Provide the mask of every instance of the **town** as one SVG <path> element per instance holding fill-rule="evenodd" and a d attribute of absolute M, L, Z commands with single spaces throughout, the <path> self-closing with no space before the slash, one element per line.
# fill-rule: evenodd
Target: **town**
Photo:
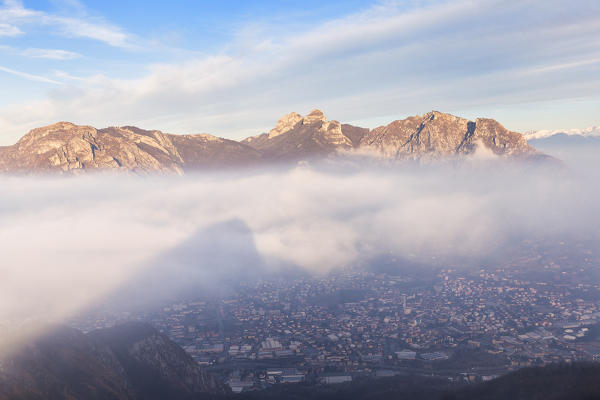
<path fill-rule="evenodd" d="M 73 323 L 81 328 L 89 330 L 113 324 L 119 319 L 138 318 L 151 323 L 180 345 L 200 363 L 219 375 L 236 392 L 264 388 L 274 384 L 294 382 L 319 383 L 336 383 L 348 381 L 364 375 L 376 377 L 403 374 L 436 375 L 453 381 L 470 382 L 485 381 L 520 367 L 600 358 L 600 286 L 589 278 L 587 270 L 596 261 L 588 257 L 560 266 L 553 261 L 536 258 L 521 258 L 521 265 L 539 265 L 547 273 L 514 266 L 493 269 L 465 270 L 446 268 L 417 274 L 381 272 L 348 269 L 319 277 L 304 276 L 294 279 L 277 278 L 242 284 L 221 297 L 177 302 L 142 315 L 109 315 L 81 318 Z"/>

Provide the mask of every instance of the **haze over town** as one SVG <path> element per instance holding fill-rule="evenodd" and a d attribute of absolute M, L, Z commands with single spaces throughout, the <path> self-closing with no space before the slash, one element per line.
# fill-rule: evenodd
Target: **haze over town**
<path fill-rule="evenodd" d="M 284 2 L 271 0 L 203 2 L 189 1 L 0 0 L 0 377 L 0 400 L 29 398 L 263 400 L 284 398 L 321 400 L 410 398 L 416 400 L 549 398 L 567 400 L 600 397 L 600 162 L 600 1 L 355 0 Z"/>

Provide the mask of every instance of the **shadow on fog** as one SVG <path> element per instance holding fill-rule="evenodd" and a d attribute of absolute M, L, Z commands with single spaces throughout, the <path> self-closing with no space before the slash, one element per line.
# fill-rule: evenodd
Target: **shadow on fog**
<path fill-rule="evenodd" d="M 183 299 L 200 298 L 210 295 L 220 294 L 231 289 L 233 283 L 256 281 L 266 273 L 265 264 L 256 248 L 252 232 L 243 220 L 234 219 L 197 231 L 182 243 L 157 257 L 142 268 L 124 284 L 109 295 L 99 306 L 105 305 L 116 310 L 138 310 L 156 306 Z"/>
<path fill-rule="evenodd" d="M 118 305 L 129 310 L 176 300 L 223 294 L 240 282 L 251 282 L 262 277 L 277 278 L 284 274 L 320 274 L 349 265 L 401 273 L 426 271 L 427 267 L 457 268 L 494 266 L 496 257 L 505 265 L 518 265 L 537 256 L 539 243 L 550 243 L 559 250 L 566 248 L 560 242 L 580 244 L 579 236 L 592 241 L 591 250 L 600 239 L 598 212 L 597 167 L 597 158 L 579 176 L 572 171 L 559 173 L 555 169 L 508 164 L 497 160 L 467 163 L 458 169 L 437 165 L 415 169 L 345 163 L 341 167 L 330 164 L 320 168 L 304 166 L 281 172 L 238 174 L 201 174 L 178 179 L 95 177 L 68 180 L 8 179 L 3 181 L 7 193 L 0 203 L 3 220 L 0 235 L 5 239 L 1 270 L 6 271 L 2 293 L 3 314 L 20 318 L 42 315 L 54 320 L 77 313 Z M 185 239 L 189 226 L 204 227 Z M 524 251 L 513 251 L 514 244 Z M 563 256 L 578 253 L 563 251 Z"/>

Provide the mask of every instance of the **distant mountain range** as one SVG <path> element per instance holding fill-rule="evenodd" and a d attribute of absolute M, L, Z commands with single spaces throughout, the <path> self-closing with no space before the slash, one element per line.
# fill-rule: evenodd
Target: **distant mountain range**
<path fill-rule="evenodd" d="M 536 148 L 543 150 L 547 148 L 564 148 L 584 146 L 591 147 L 600 146 L 600 136 L 586 136 L 574 134 L 572 135 L 562 133 L 558 133 L 551 136 L 535 139 L 528 140 L 528 143 Z"/>
<path fill-rule="evenodd" d="M 0 147 L 0 171 L 12 173 L 29 173 L 60 172 L 77 173 L 99 170 L 120 170 L 138 173 L 183 173 L 197 170 L 255 166 L 276 162 L 294 162 L 338 156 L 366 155 L 385 160 L 397 161 L 410 160 L 426 161 L 473 155 L 480 150 L 487 155 L 523 160 L 538 160 L 548 158 L 529 145 L 523 135 L 508 130 L 495 120 L 480 118 L 474 121 L 435 111 L 397 121 L 371 130 L 328 120 L 320 110 L 315 110 L 304 117 L 293 112 L 280 119 L 271 131 L 239 141 L 225 139 L 207 134 L 181 135 L 168 134 L 154 130 L 145 130 L 129 126 L 100 129 L 63 122 L 32 130 L 12 146 Z"/>
<path fill-rule="evenodd" d="M 528 131 L 524 135 L 527 140 L 539 140 L 549 138 L 557 135 L 564 136 L 587 137 L 596 137 L 600 138 L 600 127 L 596 126 L 593 126 L 583 129 L 549 130 Z"/>
<path fill-rule="evenodd" d="M 226 394 L 228 390 L 200 367 L 183 349 L 148 324 L 131 322 L 125 324 L 84 334 L 78 330 L 62 326 L 53 328 L 42 336 L 29 342 L 14 353 L 0 358 L 0 399 L 86 399 L 90 400 L 111 399 L 133 400 L 138 399 L 182 399 L 201 398 L 210 394 Z"/>

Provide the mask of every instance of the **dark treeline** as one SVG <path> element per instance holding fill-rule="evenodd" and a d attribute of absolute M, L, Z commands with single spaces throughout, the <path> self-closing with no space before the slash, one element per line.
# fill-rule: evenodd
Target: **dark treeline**
<path fill-rule="evenodd" d="M 453 384 L 441 379 L 422 377 L 391 377 L 379 379 L 359 379 L 347 384 L 323 386 L 281 385 L 262 391 L 240 394 L 232 398 L 242 400 L 264 400 L 279 399 L 302 400 L 340 400 L 344 399 L 367 400 L 407 399 L 418 400 L 577 400 L 600 399 L 600 363 L 576 363 L 571 365 L 561 364 L 522 369 L 488 382 L 473 385 Z"/>

